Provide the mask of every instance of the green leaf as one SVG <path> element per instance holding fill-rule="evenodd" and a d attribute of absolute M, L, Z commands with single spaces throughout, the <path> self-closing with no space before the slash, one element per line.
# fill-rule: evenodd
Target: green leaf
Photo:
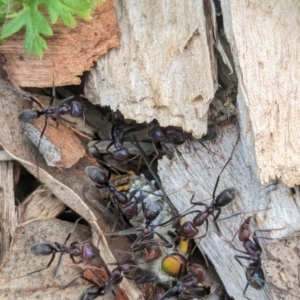
<path fill-rule="evenodd" d="M 89 19 L 93 8 L 95 5 L 95 1 L 72 0 L 39 0 L 40 4 L 46 7 L 49 13 L 51 21 L 53 24 L 57 22 L 59 16 L 62 21 L 66 26 L 70 27 L 75 28 L 76 22 L 73 16 L 74 15 L 84 19 Z"/>
<path fill-rule="evenodd" d="M 44 15 L 45 9 L 48 13 L 48 16 L 53 24 L 60 18 L 65 25 L 69 27 L 75 27 L 76 23 L 74 16 L 77 16 L 84 19 L 88 19 L 91 17 L 91 13 L 97 2 L 102 2 L 106 0 L 0 0 L 0 20 L 3 24 L 2 31 L 0 26 L 1 33 L 0 36 L 0 42 L 17 32 L 25 26 L 25 37 L 24 41 L 25 51 L 27 54 L 34 52 L 39 57 L 43 55 L 43 50 L 47 49 L 47 43 L 41 35 L 49 36 L 54 35 L 47 19 Z M 40 10 L 43 6 L 44 8 L 41 13 Z"/>
<path fill-rule="evenodd" d="M 19 31 L 22 27 L 26 27 L 25 39 L 24 41 L 26 54 L 29 54 L 33 51 L 38 57 L 42 57 L 42 52 L 47 48 L 45 40 L 40 36 L 42 34 L 48 36 L 53 35 L 52 29 L 49 25 L 47 20 L 43 14 L 38 10 L 37 5 L 36 6 L 33 0 L 29 5 L 27 4 L 23 4 L 24 6 L 23 10 L 16 14 L 14 19 L 11 20 L 4 24 L 1 35 L 1 39 L 6 38 Z"/>

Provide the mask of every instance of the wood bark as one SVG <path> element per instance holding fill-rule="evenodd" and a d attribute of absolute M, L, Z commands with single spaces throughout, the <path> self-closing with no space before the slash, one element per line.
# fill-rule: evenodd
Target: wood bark
<path fill-rule="evenodd" d="M 85 91 L 87 97 L 95 104 L 108 105 L 114 110 L 119 109 L 126 118 L 134 119 L 138 122 L 148 122 L 156 118 L 162 126 L 173 125 L 181 126 L 187 131 L 193 131 L 194 135 L 200 137 L 206 132 L 206 114 L 217 87 L 215 60 L 207 32 L 203 1 L 173 1 L 172 3 L 163 1 L 146 1 L 130 0 L 130 1 L 116 1 L 116 12 L 118 17 L 119 25 L 122 30 L 120 49 L 111 50 L 108 55 L 100 58 L 88 78 Z"/>
<path fill-rule="evenodd" d="M 300 94 L 298 87 L 300 74 L 300 58 L 298 49 L 300 2 L 291 0 L 287 1 L 281 0 L 275 2 L 271 0 L 265 1 L 254 0 L 248 1 L 226 0 L 221 1 L 224 23 L 224 29 L 232 50 L 239 81 L 238 103 L 240 114 L 239 122 L 241 127 L 241 132 L 249 162 L 261 181 L 266 183 L 275 178 L 280 179 L 290 187 L 300 183 L 300 154 L 298 150 L 300 145 L 299 132 L 299 120 L 300 110 L 298 101 Z"/>

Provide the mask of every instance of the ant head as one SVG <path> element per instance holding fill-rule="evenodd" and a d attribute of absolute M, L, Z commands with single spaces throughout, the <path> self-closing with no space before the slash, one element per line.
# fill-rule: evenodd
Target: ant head
<path fill-rule="evenodd" d="M 194 263 L 190 266 L 189 267 L 189 271 L 190 271 L 196 275 L 197 275 L 198 282 L 201 283 L 199 282 L 204 282 L 205 278 L 205 274 L 206 272 L 204 268 L 201 265 Z"/>
<path fill-rule="evenodd" d="M 143 250 L 143 258 L 145 261 L 146 262 L 150 262 L 155 260 L 161 256 L 161 248 L 159 246 L 155 245 L 150 245 L 152 246 L 146 246 Z"/>
<path fill-rule="evenodd" d="M 70 104 L 71 111 L 70 114 L 72 117 L 77 118 L 81 117 L 84 113 L 85 109 L 84 111 L 84 106 L 78 101 L 72 101 Z"/>
<path fill-rule="evenodd" d="M 151 222 L 156 219 L 161 212 L 164 206 L 164 201 L 160 200 L 156 200 L 147 205 L 148 206 L 142 205 L 144 216 L 147 221 Z M 143 200 L 142 203 L 143 205 Z"/>
<path fill-rule="evenodd" d="M 165 140 L 166 138 L 166 133 L 164 128 L 158 125 L 154 125 L 149 131 L 148 133 L 149 137 L 152 141 L 156 143 L 156 142 L 160 142 Z"/>
<path fill-rule="evenodd" d="M 33 123 L 39 117 L 41 113 L 38 110 L 34 109 L 26 109 L 19 114 L 18 118 L 20 122 L 25 123 Z"/>
<path fill-rule="evenodd" d="M 89 178 L 94 182 L 100 185 L 102 185 L 108 182 L 110 176 L 107 176 L 100 168 L 93 166 L 90 166 L 86 167 L 85 171 Z"/>
<path fill-rule="evenodd" d="M 166 274 L 172 277 L 180 277 L 180 275 L 184 272 L 186 268 L 187 262 L 186 258 L 182 255 L 178 253 L 174 253 L 167 255 L 162 261 L 161 268 Z"/>

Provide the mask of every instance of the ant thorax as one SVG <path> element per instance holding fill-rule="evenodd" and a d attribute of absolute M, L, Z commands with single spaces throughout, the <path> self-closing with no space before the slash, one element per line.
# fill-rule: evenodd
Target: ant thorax
<path fill-rule="evenodd" d="M 163 192 L 155 187 L 155 181 L 150 181 L 142 174 L 138 176 L 134 175 L 118 177 L 113 181 L 120 191 L 126 192 L 127 197 L 132 201 L 136 201 L 138 206 L 138 213 L 130 220 L 130 224 L 134 227 L 138 227 L 146 223 L 142 206 L 142 200 L 146 211 L 152 211 L 154 214 L 156 210 L 159 210 L 158 216 L 150 223 L 154 225 L 161 223 L 163 216 L 170 216 L 170 211 L 169 207 L 163 199 Z"/>

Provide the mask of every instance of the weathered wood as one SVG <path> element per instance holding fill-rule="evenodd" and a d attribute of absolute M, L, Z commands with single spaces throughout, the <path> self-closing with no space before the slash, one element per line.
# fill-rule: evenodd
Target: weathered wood
<path fill-rule="evenodd" d="M 66 207 L 64 203 L 59 199 L 45 186 L 41 185 L 30 195 L 19 205 L 17 210 L 18 218 L 18 224 L 26 223 L 30 222 L 34 220 L 45 219 L 51 219 L 56 217 L 64 211 Z"/>
<path fill-rule="evenodd" d="M 49 87 L 53 85 L 53 78 L 56 86 L 60 86 L 76 84 L 81 84 L 80 76 L 92 67 L 94 62 L 101 55 L 105 53 L 111 48 L 119 46 L 119 30 L 114 10 L 114 0 L 107 0 L 103 3 L 98 3 L 93 15 L 93 19 L 88 21 L 78 20 L 76 28 L 71 29 L 60 23 L 54 25 L 53 29 L 54 35 L 51 37 L 45 37 L 49 49 L 45 51 L 42 59 L 38 58 L 34 55 L 25 55 L 24 46 L 24 31 L 19 32 L 8 39 L 0 45 L 1 54 L 4 54 L 7 59 L 7 66 L 15 83 L 24 87 Z"/>
<path fill-rule="evenodd" d="M 300 233 L 298 232 L 286 238 L 272 242 L 271 244 L 267 246 L 266 250 L 269 254 L 270 260 L 263 261 L 263 265 L 268 275 L 268 278 L 271 284 L 275 285 L 278 288 L 272 288 L 271 290 L 273 298 L 277 300 L 283 299 L 288 300 L 295 300 L 299 299 L 300 290 L 299 277 L 300 251 L 299 253 Z M 288 293 L 283 292 L 288 290 Z"/>
<path fill-rule="evenodd" d="M 223 0 L 221 4 L 225 32 L 231 46 L 239 82 L 238 105 L 240 112 L 240 118 L 241 132 L 248 161 L 262 182 L 267 183 L 271 179 L 279 178 L 290 187 L 300 183 L 300 155 L 299 122 L 300 108 L 298 100 L 300 95 L 298 80 L 300 76 L 299 29 L 300 2 L 291 0 L 269 1 L 252 0 L 248 1 L 230 0 Z"/>
<path fill-rule="evenodd" d="M 242 146 L 242 141 L 239 141 L 232 158 L 221 176 L 216 195 L 226 188 L 233 187 L 238 191 L 234 200 L 222 209 L 220 218 L 240 212 L 248 212 L 248 216 L 253 215 L 251 225 L 252 229 L 267 228 L 275 229 L 280 227 L 285 229 L 263 234 L 266 236 L 281 237 L 300 229 L 300 213 L 288 188 L 280 182 L 274 182 L 265 187 L 261 185 L 245 160 L 245 153 Z M 197 142 L 187 143 L 178 148 L 182 155 L 176 154 L 172 162 L 165 157 L 159 162 L 159 174 L 167 193 L 173 193 L 170 197 L 179 212 L 184 212 L 190 207 L 189 202 L 194 193 L 196 202 L 211 198 L 217 177 L 229 157 L 237 138 L 237 130 L 232 124 L 218 130 L 216 140 L 205 144 L 209 151 Z M 218 234 L 212 222 L 210 223 L 208 235 L 202 239 L 200 245 L 215 267 L 226 288 L 227 292 L 236 299 L 243 299 L 243 290 L 246 284 L 245 271 L 233 257 L 239 253 L 223 240 L 226 238 L 231 240 L 241 223 L 245 219 L 245 215 L 240 215 L 223 221 L 219 223 L 222 235 Z M 247 296 L 252 299 L 263 299 L 268 300 L 272 299 L 268 285 L 263 290 L 259 291 L 249 287 L 247 291 Z M 233 244 L 239 249 L 243 250 L 242 243 L 236 238 Z M 202 225 L 199 236 L 204 234 L 206 226 Z M 267 244 L 265 240 L 260 240 L 264 249 Z M 267 259 L 266 252 L 263 251 L 262 260 Z M 204 210 L 203 206 L 194 208 Z M 256 210 L 265 210 L 255 214 Z M 193 214 L 185 218 L 192 219 Z M 246 266 L 250 262 L 244 261 Z"/>
<path fill-rule="evenodd" d="M 121 40 L 121 48 L 111 50 L 108 55 L 101 57 L 88 77 L 85 89 L 86 96 L 95 104 L 108 105 L 114 110 L 119 109 L 126 118 L 134 119 L 138 122 L 151 121 L 156 118 L 163 127 L 170 124 L 181 126 L 187 131 L 193 131 L 194 135 L 200 137 L 206 132 L 207 124 L 206 115 L 209 104 L 212 99 L 217 88 L 216 72 L 213 52 L 204 14 L 203 1 L 177 1 L 167 2 L 158 0 L 152 1 L 128 0 L 126 1 L 116 1 L 116 11 L 120 27 L 122 31 Z"/>
<path fill-rule="evenodd" d="M 0 253 L 0 264 L 9 251 L 11 239 L 17 225 L 17 217 L 15 213 L 15 200 L 14 189 L 13 166 L 14 162 L 0 162 L 0 215 L 0 238 L 1 242 Z"/>

